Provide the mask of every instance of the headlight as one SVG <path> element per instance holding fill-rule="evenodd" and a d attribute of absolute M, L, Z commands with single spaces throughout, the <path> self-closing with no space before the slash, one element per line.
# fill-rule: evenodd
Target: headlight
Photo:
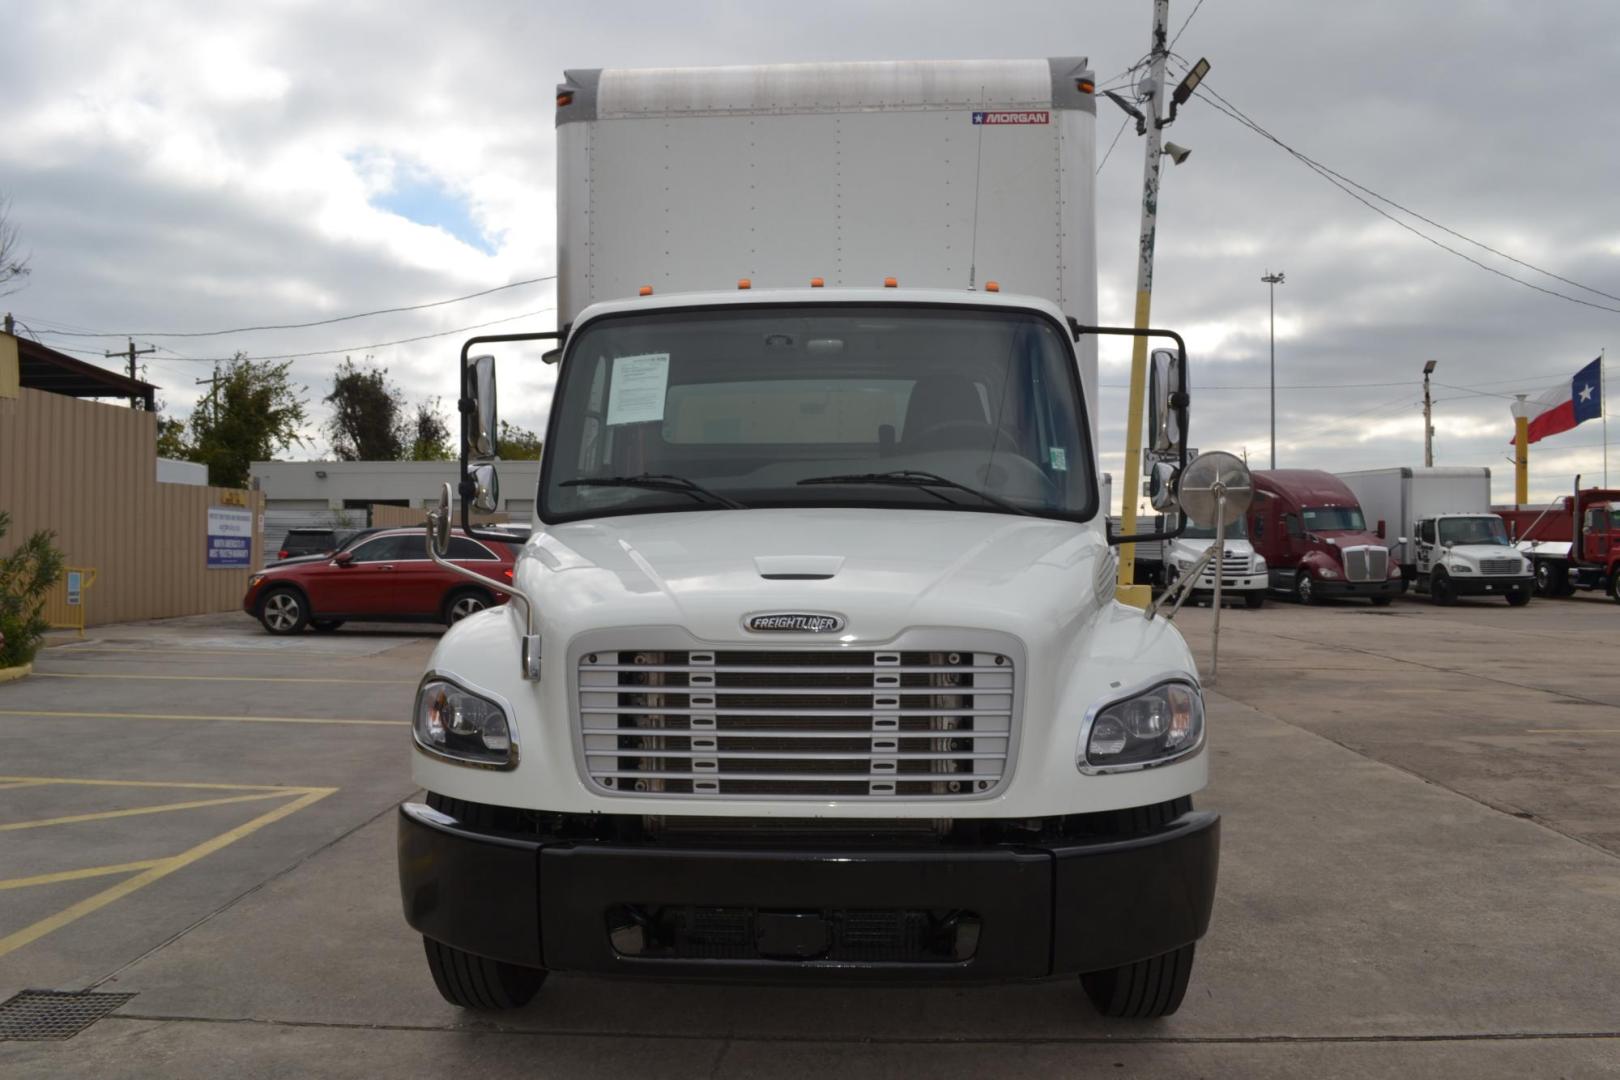
<path fill-rule="evenodd" d="M 1473 572 L 1473 568 L 1469 565 L 1461 563 L 1454 563 L 1449 566 L 1450 573 L 1465 574 Z"/>
<path fill-rule="evenodd" d="M 507 709 L 499 702 L 472 692 L 446 679 L 431 677 L 423 682 L 417 694 L 413 723 L 413 733 L 417 745 L 429 754 L 467 764 L 504 769 L 513 767 L 517 761 L 517 748 L 513 739 Z"/>
<path fill-rule="evenodd" d="M 1388 579 L 1394 580 L 1402 578 L 1402 571 L 1400 565 L 1391 560 L 1389 567 Z"/>
<path fill-rule="evenodd" d="M 1252 569 L 1254 573 L 1261 573 L 1267 571 L 1267 562 L 1263 557 L 1256 555 L 1252 561 Z"/>
<path fill-rule="evenodd" d="M 1204 711 L 1200 690 L 1192 684 L 1178 679 L 1167 681 L 1141 693 L 1096 710 L 1085 727 L 1084 743 L 1076 765 L 1084 773 L 1142 768 L 1163 764 L 1197 751 L 1203 741 Z"/>
<path fill-rule="evenodd" d="M 248 580 L 248 587 L 253 588 L 265 580 L 266 575 L 261 573 L 257 573 L 250 576 Z"/>
<path fill-rule="evenodd" d="M 1318 572 L 1320 577 L 1327 580 L 1334 580 L 1339 578 L 1339 572 L 1333 569 L 1323 568 Z"/>

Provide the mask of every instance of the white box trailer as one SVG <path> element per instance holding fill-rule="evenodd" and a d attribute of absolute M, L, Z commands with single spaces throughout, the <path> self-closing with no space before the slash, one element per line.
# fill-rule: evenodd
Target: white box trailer
<path fill-rule="evenodd" d="M 1191 651 L 1166 619 L 1119 604 L 1097 461 L 1093 83 L 1084 59 L 1045 60 L 864 63 L 691 70 L 570 71 L 558 91 L 559 332 L 472 339 L 462 347 L 462 506 L 493 498 L 494 358 L 472 358 L 473 346 L 561 337 L 533 530 L 501 607 L 460 622 L 439 640 L 416 698 L 412 774 L 427 795 L 400 808 L 399 867 L 406 919 L 421 933 L 438 989 L 452 1003 L 488 1008 L 522 1005 L 551 970 L 660 977 L 991 979 L 1076 974 L 1108 1016 L 1162 1016 L 1178 1007 L 1214 902 L 1219 816 L 1191 805 L 1208 776 L 1202 692 Z M 1176 451 L 1184 464 L 1185 387 L 1164 385 L 1154 400 L 1181 413 Z"/>
<path fill-rule="evenodd" d="M 1417 522 L 1444 514 L 1489 514 L 1491 475 L 1488 467 L 1397 467 L 1336 473 L 1357 498 L 1369 529 L 1385 537 L 1394 556 L 1409 576 L 1417 561 L 1415 539 Z"/>

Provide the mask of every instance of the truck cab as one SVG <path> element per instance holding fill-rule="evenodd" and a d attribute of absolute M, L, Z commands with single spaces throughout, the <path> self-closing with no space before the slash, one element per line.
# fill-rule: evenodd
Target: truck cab
<path fill-rule="evenodd" d="M 1201 570 L 1195 592 L 1213 591 L 1217 574 L 1221 575 L 1223 592 L 1239 594 L 1248 608 L 1255 609 L 1263 606 L 1269 583 L 1268 567 L 1265 558 L 1257 553 L 1247 538 L 1248 517 L 1241 517 L 1224 530 L 1224 548 L 1220 566 L 1209 563 Z M 1216 529 L 1188 523 L 1178 538 L 1165 544 L 1166 584 L 1170 584 L 1188 572 L 1214 543 Z"/>
<path fill-rule="evenodd" d="M 1575 477 L 1575 492 L 1542 509 L 1515 507 L 1496 507 L 1495 512 L 1505 523 L 1518 551 L 1528 558 L 1533 568 L 1536 591 L 1543 596 L 1567 596 L 1579 590 L 1602 591 L 1620 602 L 1620 489 L 1580 488 L 1580 476 Z"/>
<path fill-rule="evenodd" d="M 1256 551 L 1266 559 L 1270 589 L 1292 595 L 1300 603 L 1311 604 L 1333 597 L 1366 597 L 1373 605 L 1386 605 L 1403 590 L 1404 581 L 1397 561 L 1391 558 L 1387 543 L 1368 528 L 1358 500 L 1338 477 L 1316 470 L 1268 470 L 1253 473 L 1255 500 L 1249 514 L 1249 537 Z"/>
<path fill-rule="evenodd" d="M 1098 490 L 1096 335 L 1144 333 L 1176 344 L 1152 357 L 1150 441 L 1166 461 L 1187 462 L 1185 351 L 1175 333 L 1095 327 L 1094 104 L 1083 59 L 877 63 L 568 73 L 558 92 L 559 330 L 471 339 L 461 349 L 462 517 L 495 501 L 496 364 L 519 364 L 524 387 L 543 376 L 536 341 L 556 373 L 533 523 L 505 607 L 463 620 L 438 642 L 416 694 L 412 772 L 425 794 L 399 808 L 399 875 L 404 911 L 445 1000 L 479 1010 L 524 1005 L 551 971 L 677 979 L 961 982 L 1074 975 L 1106 1016 L 1156 1018 L 1179 1007 L 1214 900 L 1220 817 L 1192 804 L 1210 769 L 1201 682 L 1189 648 L 1166 618 L 1116 602 L 1117 543 L 1174 536 L 1112 534 Z M 428 528 L 433 552 L 449 542 L 450 485 Z"/>
<path fill-rule="evenodd" d="M 1503 518 L 1494 514 L 1445 514 L 1418 520 L 1415 531 L 1416 591 L 1428 593 L 1436 604 L 1448 605 L 1465 596 L 1491 595 L 1504 597 L 1511 606 L 1527 605 L 1535 587 L 1532 563 L 1512 546 Z"/>

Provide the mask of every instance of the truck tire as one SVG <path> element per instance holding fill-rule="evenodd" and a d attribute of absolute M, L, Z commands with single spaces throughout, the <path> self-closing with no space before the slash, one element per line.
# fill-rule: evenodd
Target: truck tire
<path fill-rule="evenodd" d="M 1391 605 L 1393 597 L 1388 596 L 1376 595 L 1368 598 L 1374 607 L 1385 607 Z"/>
<path fill-rule="evenodd" d="M 1543 597 L 1549 598 L 1564 595 L 1567 582 L 1564 568 L 1544 559 L 1536 559 L 1535 564 L 1536 592 Z"/>
<path fill-rule="evenodd" d="M 1194 956 L 1194 946 L 1189 944 L 1164 955 L 1116 968 L 1080 976 L 1083 988 L 1097 1010 L 1105 1017 L 1133 1019 L 1156 1019 L 1174 1014 L 1181 1005 L 1189 982 Z"/>
<path fill-rule="evenodd" d="M 1265 601 L 1265 590 L 1254 590 L 1246 593 L 1244 598 L 1246 607 L 1251 610 L 1263 608 Z"/>
<path fill-rule="evenodd" d="M 1618 570 L 1610 576 L 1608 584 L 1608 593 L 1613 600 L 1620 602 L 1620 570 Z"/>
<path fill-rule="evenodd" d="M 1531 587 L 1523 585 L 1510 588 L 1505 594 L 1505 599 L 1510 606 L 1524 606 L 1530 603 L 1532 592 Z"/>
<path fill-rule="evenodd" d="M 1432 601 L 1437 605 L 1444 606 L 1450 606 L 1456 604 L 1457 596 L 1455 587 L 1449 576 L 1444 573 L 1433 573 L 1430 580 L 1430 593 Z"/>
<path fill-rule="evenodd" d="M 486 1010 L 503 1010 L 521 1007 L 533 999 L 546 977 L 547 971 L 487 959 L 423 937 L 423 942 L 431 974 L 442 997 L 451 1004 L 465 1009 Z"/>
<path fill-rule="evenodd" d="M 442 611 L 442 621 L 447 625 L 452 625 L 471 615 L 481 612 L 492 604 L 492 598 L 488 592 L 477 588 L 462 588 L 454 591 L 446 598 Z"/>
<path fill-rule="evenodd" d="M 282 587 L 270 590 L 259 603 L 259 619 L 266 630 L 275 635 L 290 635 L 302 632 L 309 620 L 309 607 L 304 595 L 294 588 Z"/>
<path fill-rule="evenodd" d="M 1308 571 L 1302 570 L 1296 573 L 1293 591 L 1296 600 L 1303 605 L 1313 605 L 1320 602 L 1320 598 L 1315 588 L 1315 584 Z"/>

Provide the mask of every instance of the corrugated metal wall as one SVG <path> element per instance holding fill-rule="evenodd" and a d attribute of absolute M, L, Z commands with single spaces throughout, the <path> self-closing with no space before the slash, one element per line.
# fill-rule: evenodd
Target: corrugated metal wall
<path fill-rule="evenodd" d="M 243 500 L 256 509 L 252 567 L 262 566 L 262 496 L 258 493 L 156 482 L 155 420 L 153 414 L 22 388 L 15 398 L 0 396 L 0 506 L 13 516 L 11 532 L 0 543 L 0 553 L 37 529 L 53 530 L 69 565 L 97 568 L 96 585 L 85 594 L 88 625 L 232 610 L 239 606 L 250 570 L 206 568 L 206 508 Z"/>

